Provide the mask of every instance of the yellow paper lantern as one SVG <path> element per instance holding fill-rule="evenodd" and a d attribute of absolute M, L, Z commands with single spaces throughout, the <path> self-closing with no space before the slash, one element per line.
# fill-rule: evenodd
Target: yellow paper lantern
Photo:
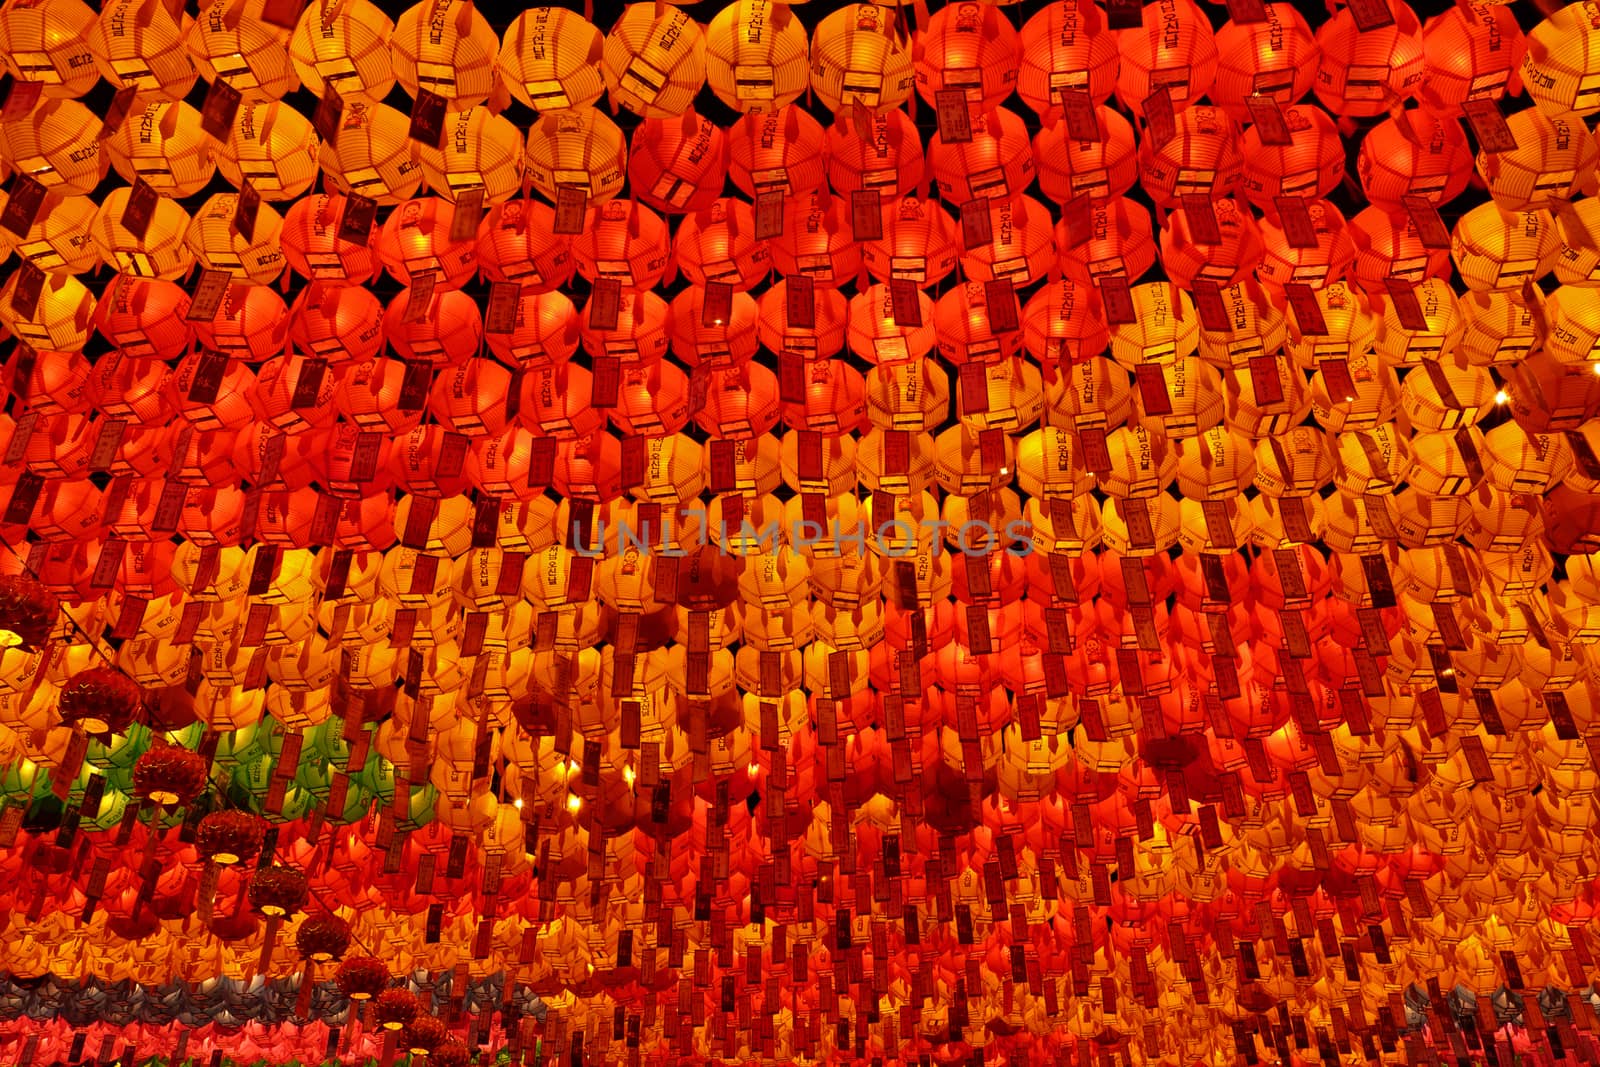
<path fill-rule="evenodd" d="M 591 105 L 606 91 L 600 65 L 604 47 L 604 34 L 575 11 L 553 7 L 534 7 L 519 14 L 508 26 L 498 61 L 499 74 L 515 99 L 541 113 Z"/>

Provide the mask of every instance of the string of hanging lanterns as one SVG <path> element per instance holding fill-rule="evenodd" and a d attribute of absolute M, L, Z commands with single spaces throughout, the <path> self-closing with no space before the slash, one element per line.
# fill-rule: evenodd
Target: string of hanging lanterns
<path fill-rule="evenodd" d="M 1600 1055 L 1593 916 L 1600 526 L 1600 139 L 1600 23 L 1591 6 L 1462 3 L 1436 13 L 1378 0 L 1313 11 L 1285 3 L 809 4 L 629 4 L 613 12 L 532 7 L 502 23 L 472 2 L 17 0 L 0 7 L 0 385 L 0 903 L 6 914 L 0 1057 L 9 1062 L 399 1062 L 1150 1063 L 1587 1062 Z"/>

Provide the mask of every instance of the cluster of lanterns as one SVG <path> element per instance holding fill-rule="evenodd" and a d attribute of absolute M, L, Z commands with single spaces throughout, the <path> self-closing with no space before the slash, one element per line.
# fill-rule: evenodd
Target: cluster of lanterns
<path fill-rule="evenodd" d="M 1224 22 L 1189 1 L 1048 4 L 1021 20 L 996 4 L 807 7 L 741 0 L 719 10 L 631 3 L 604 30 L 572 9 L 530 8 L 497 29 L 470 0 L 431 0 L 392 15 L 370 1 L 30 2 L 0 8 L 4 385 L 0 446 L 0 882 L 9 973 L 80 990 L 118 981 L 156 1009 L 104 1008 L 117 1054 L 416 1058 L 451 1067 L 480 1047 L 530 1062 L 1273 1063 L 1600 1055 L 1591 988 L 1600 675 L 1600 199 L 1600 14 L 1576 3 L 1523 28 L 1513 7 L 1464 2 L 1422 21 L 1400 0 L 1358 0 L 1314 25 L 1289 3 L 1231 3 Z M 0 986 L 0 1007 L 24 1019 L 7 1062 L 81 1058 L 85 1039 Z M 163 1000 L 175 980 L 293 992 L 273 1017 L 243 1020 L 226 996 Z M 451 977 L 433 1001 L 390 974 Z"/>

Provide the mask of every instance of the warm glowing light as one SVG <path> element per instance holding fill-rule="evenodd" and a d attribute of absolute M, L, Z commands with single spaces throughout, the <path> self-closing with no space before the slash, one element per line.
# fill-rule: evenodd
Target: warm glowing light
<path fill-rule="evenodd" d="M 582 799 L 575 794 L 569 794 L 567 801 L 567 807 L 570 812 L 576 813 L 582 808 Z"/>
<path fill-rule="evenodd" d="M 513 802 L 515 809 L 521 811 L 524 807 L 524 800 L 518 796 Z"/>
<path fill-rule="evenodd" d="M 1494 397 L 1494 402 L 1498 405 L 1505 405 L 1509 400 L 1509 394 L 1504 390 L 1498 390 Z"/>
<path fill-rule="evenodd" d="M 637 775 L 631 764 L 623 766 L 622 772 L 622 776 L 626 784 L 631 787 L 635 783 Z"/>
<path fill-rule="evenodd" d="M 758 763 L 752 760 L 747 767 L 747 774 L 753 778 L 759 774 L 760 768 Z"/>

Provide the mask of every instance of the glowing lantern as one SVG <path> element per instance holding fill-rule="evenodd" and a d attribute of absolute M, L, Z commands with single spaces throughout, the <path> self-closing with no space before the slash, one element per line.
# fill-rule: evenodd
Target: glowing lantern
<path fill-rule="evenodd" d="M 1023 341 L 1028 353 L 1042 364 L 1067 366 L 1089 360 L 1105 351 L 1109 341 L 1109 332 L 1090 284 L 1083 278 L 1069 272 L 1045 286 L 1028 300 L 1023 312 Z"/>
<path fill-rule="evenodd" d="M 1183 195 L 1201 195 L 1215 197 L 1232 194 L 1241 179 L 1244 164 L 1239 153 L 1240 134 L 1236 123 L 1221 109 L 1200 104 L 1179 112 L 1176 119 L 1176 134 L 1158 149 L 1148 138 L 1140 147 L 1140 184 L 1159 206 L 1171 208 Z"/>
<path fill-rule="evenodd" d="M 23 117 L 0 125 L 0 150 L 11 165 L 47 187 L 68 195 L 87 195 L 93 191 L 110 167 L 109 155 L 100 151 L 99 137 L 100 121 L 88 108 L 74 100 L 47 98 Z"/>
<path fill-rule="evenodd" d="M 425 315 L 409 323 L 413 292 L 407 288 L 389 303 L 384 315 L 384 333 L 388 343 L 401 358 L 410 361 L 459 364 L 478 354 L 483 338 L 482 315 L 477 302 L 459 290 L 436 288 L 429 298 Z"/>
<path fill-rule="evenodd" d="M 1106 275 L 1122 275 L 1130 281 L 1138 279 L 1156 262 L 1157 248 L 1149 212 L 1138 203 L 1125 197 L 1107 201 L 1091 201 L 1089 239 L 1077 245 L 1072 244 L 1075 235 L 1066 218 L 1056 224 L 1055 231 L 1062 262 L 1078 266 L 1096 281 Z"/>
<path fill-rule="evenodd" d="M 1508 212 L 1492 201 L 1475 207 L 1460 218 L 1452 232 L 1451 255 L 1459 275 L 1468 289 L 1478 291 L 1521 289 L 1525 283 L 1537 280 L 1550 272 L 1560 251 L 1560 235 L 1554 219 L 1545 211 Z"/>
<path fill-rule="evenodd" d="M 71 99 L 81 98 L 98 80 L 99 74 L 88 42 L 94 30 L 95 12 L 80 0 L 50 0 L 46 3 L 12 6 L 0 13 L 0 37 L 9 43 L 0 61 L 7 73 L 20 80 L 41 83 L 44 97 Z"/>
<path fill-rule="evenodd" d="M 770 270 L 770 257 L 765 242 L 756 240 L 754 211 L 746 201 L 732 198 L 719 198 L 707 208 L 687 216 L 679 228 L 675 240 L 678 267 L 684 279 L 695 286 L 715 282 L 731 285 L 738 291 L 748 291 L 765 278 Z"/>
<path fill-rule="evenodd" d="M 1415 364 L 1424 360 L 1443 361 L 1458 345 L 1466 327 L 1465 317 L 1449 284 L 1438 277 L 1430 277 L 1415 286 L 1413 293 L 1421 313 L 1420 324 L 1405 325 L 1394 300 L 1390 299 L 1384 313 L 1384 324 L 1375 345 L 1377 353 L 1393 366 Z"/>
<path fill-rule="evenodd" d="M 288 53 L 289 30 L 261 21 L 265 0 L 249 0 L 242 6 L 230 0 L 213 0 L 202 6 L 196 18 L 187 28 L 186 39 L 190 55 L 201 75 L 209 82 L 222 81 L 240 92 L 242 100 L 254 103 L 278 99 L 300 85 Z"/>
<path fill-rule="evenodd" d="M 498 72 L 515 99 L 541 113 L 593 105 L 606 90 L 600 68 L 605 36 L 577 12 L 555 7 L 534 7 L 518 14 L 507 28 L 498 63 Z"/>
<path fill-rule="evenodd" d="M 1428 19 L 1422 30 L 1425 69 L 1421 97 L 1431 108 L 1454 113 L 1464 101 L 1502 98 L 1508 82 L 1522 63 L 1527 43 L 1509 7 L 1485 3 L 1462 3 Z"/>
<path fill-rule="evenodd" d="M 705 82 L 706 46 L 704 33 L 697 22 L 677 8 L 636 2 L 625 7 L 605 40 L 601 68 L 610 97 L 616 105 L 646 117 L 662 118 L 680 115 L 692 106 L 693 98 Z"/>
<path fill-rule="evenodd" d="M 884 196 L 906 196 L 916 189 L 924 177 L 924 157 L 920 136 L 911 118 L 897 109 L 871 115 L 865 122 L 841 116 L 827 132 L 826 154 L 828 181 L 833 190 L 844 197 L 859 189 L 878 189 Z"/>
<path fill-rule="evenodd" d="M 1337 128 L 1324 111 L 1312 105 L 1295 105 L 1283 109 L 1284 124 L 1289 133 L 1290 143 L 1285 145 L 1263 144 L 1259 127 L 1253 124 L 1244 130 L 1241 140 L 1242 172 L 1242 193 L 1248 201 L 1263 211 L 1273 210 L 1277 196 L 1290 196 L 1315 199 L 1324 197 L 1338 186 L 1344 175 L 1345 150 Z"/>
<path fill-rule="evenodd" d="M 291 307 L 291 337 L 302 349 L 337 362 L 348 360 L 362 361 L 378 356 L 383 346 L 382 304 L 371 291 L 361 286 L 319 280 L 307 285 L 299 294 Z"/>
<path fill-rule="evenodd" d="M 1385 25 L 1364 31 L 1358 27 L 1354 14 L 1343 8 L 1317 29 L 1316 42 L 1321 52 L 1314 85 L 1315 94 L 1326 109 L 1338 115 L 1360 117 L 1378 115 L 1416 95 L 1422 84 L 1424 66 L 1421 28 L 1413 11 L 1401 0 L 1383 0 L 1392 18 Z"/>
<path fill-rule="evenodd" d="M 242 189 L 247 180 L 265 201 L 274 202 L 294 199 L 309 189 L 318 175 L 321 143 L 311 122 L 289 105 L 276 102 L 241 106 L 228 139 L 222 143 L 216 155 L 217 169 L 231 185 Z"/>
<path fill-rule="evenodd" d="M 287 338 L 289 315 L 286 304 L 276 291 L 265 285 L 236 282 L 229 286 L 216 315 L 211 320 L 194 323 L 196 335 L 204 345 L 231 357 L 256 362 L 262 361 L 280 352 Z"/>
<path fill-rule="evenodd" d="M 1600 160 L 1600 148 L 1582 120 L 1573 113 L 1549 115 L 1537 108 L 1526 108 L 1507 117 L 1506 122 L 1517 147 L 1495 155 L 1479 152 L 1475 166 L 1496 203 L 1508 210 L 1558 209 L 1580 190 L 1590 194 L 1596 190 L 1596 167 Z"/>
<path fill-rule="evenodd" d="M 396 25 L 381 9 L 368 0 L 345 0 L 337 4 L 310 4 L 302 13 L 291 36 L 290 53 L 295 70 L 307 90 L 320 97 L 330 85 L 341 98 L 363 97 L 375 102 L 383 99 L 395 83 L 391 40 Z"/>
<path fill-rule="evenodd" d="M 1015 355 L 1022 342 L 1021 331 L 998 332 L 994 328 L 985 288 L 981 283 L 969 282 L 952 289 L 936 301 L 934 311 L 937 349 L 950 365 L 959 365 L 967 362 L 992 363 L 1007 359 Z M 1021 310 L 1012 294 L 1012 321 L 1020 321 Z"/>
<path fill-rule="evenodd" d="M 836 289 L 823 289 L 814 291 L 815 302 L 811 324 L 803 326 L 790 322 L 786 281 L 779 281 L 762 292 L 759 298 L 757 332 L 761 344 L 772 352 L 797 354 L 807 361 L 826 360 L 841 351 L 845 342 L 846 298 Z"/>
<path fill-rule="evenodd" d="M 133 87 L 140 95 L 159 94 L 172 102 L 181 100 L 199 78 L 184 42 L 181 8 L 177 13 L 167 7 L 147 8 L 136 0 L 112 0 L 100 9 L 100 16 L 88 37 L 88 43 L 103 76 L 116 88 Z"/>
<path fill-rule="evenodd" d="M 914 88 L 913 58 L 902 47 L 897 29 L 895 8 L 860 3 L 847 5 L 823 17 L 813 30 L 811 50 L 811 86 L 820 100 L 835 113 L 852 106 L 873 115 L 897 108 L 908 99 Z"/>
<path fill-rule="evenodd" d="M 1303 98 L 1311 89 L 1316 70 L 1317 44 L 1304 17 L 1290 3 L 1265 4 L 1266 20 L 1244 23 L 1231 19 L 1216 32 L 1217 73 L 1208 95 L 1241 124 L 1251 118 L 1246 101 L 1251 96 L 1269 96 L 1285 107 Z"/>
<path fill-rule="evenodd" d="M 1449 272 L 1448 250 L 1427 248 L 1407 213 L 1388 211 L 1378 206 L 1369 206 L 1349 221 L 1348 233 L 1357 250 L 1352 269 L 1353 276 L 1370 291 L 1381 291 L 1390 278 L 1416 283 L 1426 278 L 1448 277 Z"/>
<path fill-rule="evenodd" d="M 44 271 L 62 271 L 73 274 L 87 273 L 100 264 L 100 252 L 89 231 L 98 212 L 94 201 L 88 197 L 70 196 L 57 201 L 36 219 L 26 235 L 16 239 L 16 251 Z M 0 243 L 10 244 L 10 231 L 0 231 Z"/>
<path fill-rule="evenodd" d="M 882 239 L 864 242 L 862 255 L 867 269 L 880 281 L 886 282 L 893 278 L 909 278 L 920 287 L 936 284 L 954 269 L 957 253 L 957 225 L 935 202 L 907 198 L 895 203 L 886 202 L 883 207 Z"/>
<path fill-rule="evenodd" d="M 1166 282 L 1152 282 L 1132 287 L 1131 297 L 1138 315 L 1135 323 L 1113 325 L 1110 332 L 1110 355 L 1118 363 L 1131 370 L 1145 363 L 1166 364 L 1195 353 L 1198 345 L 1199 322 L 1192 301 L 1186 293 Z"/>
<path fill-rule="evenodd" d="M 1220 367 L 1236 367 L 1247 363 L 1250 359 L 1276 350 L 1282 346 L 1287 332 L 1286 316 L 1250 281 L 1221 288 L 1219 295 L 1228 313 L 1229 327 L 1223 330 L 1208 329 L 1202 324 L 1198 350 L 1201 357 Z"/>
<path fill-rule="evenodd" d="M 489 349 L 503 361 L 531 367 L 565 362 L 578 348 L 579 315 L 570 299 L 560 292 L 541 293 L 525 288 L 519 297 L 514 328 L 510 333 L 492 333 L 485 337 Z"/>
<path fill-rule="evenodd" d="M 599 111 L 589 106 L 545 114 L 529 128 L 526 149 L 528 175 L 534 188 L 551 201 L 556 201 L 559 188 L 570 187 L 583 190 L 594 205 L 613 199 L 622 188 L 626 169 L 627 144 L 622 132 Z"/>
<path fill-rule="evenodd" d="M 1187 208 L 1179 207 L 1169 215 L 1160 238 L 1161 260 L 1170 278 L 1184 288 L 1192 288 L 1194 278 L 1206 278 L 1228 285 L 1242 280 L 1252 272 L 1262 255 L 1261 239 L 1253 217 L 1246 206 L 1231 198 L 1221 198 L 1211 205 L 1220 241 L 1214 244 L 1201 244 L 1194 239 L 1194 227 L 1188 217 Z"/>
<path fill-rule="evenodd" d="M 1303 283 L 1319 289 L 1343 278 L 1355 259 L 1355 246 L 1343 217 L 1332 204 L 1324 200 L 1309 202 L 1306 209 L 1317 241 L 1315 247 L 1301 248 L 1291 244 L 1280 221 L 1270 216 L 1261 223 L 1264 252 L 1263 258 L 1256 275 L 1263 285 L 1279 288 L 1292 283 Z"/>
<path fill-rule="evenodd" d="M 255 231 L 248 242 L 232 225 L 239 199 L 237 194 L 220 193 L 211 197 L 202 205 L 189 225 L 185 240 L 186 251 L 208 269 L 226 271 L 238 278 L 262 284 L 270 283 L 283 273 L 285 263 L 279 240 L 283 219 L 277 212 L 264 205 L 258 208 Z"/>
<path fill-rule="evenodd" d="M 1009 200 L 991 199 L 981 203 L 989 217 L 991 240 L 968 248 L 961 260 L 968 277 L 978 281 L 1005 280 L 1017 287 L 1027 287 L 1054 269 L 1057 263 L 1057 250 L 1050 222 L 1051 214 L 1042 206 L 1024 195 Z"/>
<path fill-rule="evenodd" d="M 1600 359 L 1600 291 L 1586 287 L 1562 286 L 1551 294 L 1544 308 L 1550 332 L 1545 344 L 1545 352 L 1566 364 L 1591 364 Z"/>
<path fill-rule="evenodd" d="M 1145 100 L 1158 88 L 1166 88 L 1177 111 L 1188 107 L 1209 91 L 1218 70 L 1217 42 L 1208 19 L 1191 0 L 1159 0 L 1141 10 L 1142 27 L 1117 31 L 1117 41 L 1120 57 L 1116 93 L 1119 101 L 1137 116 L 1144 117 Z"/>
<path fill-rule="evenodd" d="M 1469 361 L 1481 365 L 1517 362 L 1527 355 L 1534 343 L 1534 316 L 1518 292 L 1503 290 L 1468 292 L 1460 301 L 1467 321 L 1460 348 Z"/>
<path fill-rule="evenodd" d="M 1095 105 L 1103 104 L 1116 88 L 1120 59 L 1116 36 L 1106 28 L 1105 14 L 1098 6 L 1061 0 L 1050 4 L 1028 20 L 1019 35 L 1021 60 L 1017 76 L 1017 94 L 1040 116 L 1061 104 L 1061 89 L 1086 89 Z"/>
<path fill-rule="evenodd" d="M 752 199 L 763 193 L 780 192 L 787 198 L 814 191 L 823 185 L 827 175 L 828 155 L 825 149 L 827 135 L 816 119 L 798 105 L 786 105 L 780 108 L 746 114 L 728 130 L 728 153 L 729 175 L 737 187 Z"/>
<path fill-rule="evenodd" d="M 105 140 L 104 147 L 118 173 L 130 184 L 142 179 L 159 193 L 180 198 L 196 194 L 210 180 L 216 169 L 211 140 L 202 132 L 199 113 L 185 103 L 153 100 L 130 115 L 112 136 Z"/>
<path fill-rule="evenodd" d="M 674 270 L 670 233 L 665 222 L 648 207 L 629 200 L 613 200 L 590 209 L 583 234 L 574 239 L 572 252 L 579 270 L 587 279 L 611 278 L 628 288 L 647 289 L 657 284 Z"/>
<path fill-rule="evenodd" d="M 1015 86 L 1022 51 L 1017 31 L 995 6 L 969 2 L 948 5 L 937 11 L 921 33 L 915 65 L 915 88 L 926 103 L 935 104 L 940 90 L 962 90 L 973 109 L 986 110 L 1000 105 Z"/>
<path fill-rule="evenodd" d="M 0 290 L 0 324 L 17 337 L 39 350 L 78 351 L 88 342 L 90 322 L 95 309 L 95 299 L 86 287 L 73 276 L 60 273 L 47 274 L 38 302 L 30 315 L 25 318 L 12 301 L 19 275 L 13 271 Z"/>
<path fill-rule="evenodd" d="M 128 355 L 173 360 L 182 355 L 192 336 L 184 317 L 190 305 L 189 295 L 173 282 L 119 273 L 102 295 L 95 309 L 95 326 L 111 343 Z"/>
<path fill-rule="evenodd" d="M 1530 97 L 1553 118 L 1566 110 L 1585 116 L 1600 111 L 1596 75 L 1600 73 L 1600 34 L 1592 10 L 1581 4 L 1572 4 L 1555 9 L 1527 35 L 1527 50 L 1522 62 L 1521 75 Z"/>
<path fill-rule="evenodd" d="M 458 111 L 485 102 L 496 83 L 495 65 L 500 49 L 500 41 L 473 0 L 425 0 L 405 10 L 395 22 L 391 38 L 393 71 L 397 81 L 414 99 L 424 90 L 444 100 L 449 111 Z"/>
<path fill-rule="evenodd" d="M 715 15 L 706 30 L 706 80 L 715 95 L 731 108 L 743 112 L 768 112 L 781 108 L 798 98 L 808 88 L 808 44 L 804 28 L 787 5 L 764 0 L 737 0 Z"/>
<path fill-rule="evenodd" d="M 918 305 L 917 325 L 903 325 L 897 321 L 896 306 L 889 285 L 875 284 L 850 300 L 847 335 L 850 350 L 869 363 L 886 363 L 903 362 L 925 356 L 934 348 L 933 301 L 922 289 L 915 292 Z"/>
<path fill-rule="evenodd" d="M 797 198 L 787 206 L 783 233 L 769 243 L 774 270 L 785 276 L 802 275 L 810 278 L 817 288 L 834 289 L 856 278 L 862 266 L 862 253 L 838 200 L 820 192 Z"/>
<path fill-rule="evenodd" d="M 443 142 L 438 148 L 423 144 L 419 153 L 424 182 L 437 195 L 453 202 L 465 191 L 483 189 L 485 206 L 501 202 L 516 193 L 521 183 L 524 158 L 521 134 L 512 123 L 483 106 L 472 106 L 450 114 L 445 120 Z"/>
<path fill-rule="evenodd" d="M 668 330 L 668 304 L 653 292 L 624 290 L 620 296 L 616 325 L 604 328 L 596 327 L 589 316 L 580 313 L 580 338 L 584 349 L 592 355 L 616 357 L 624 363 L 654 360 L 666 355 L 670 347 L 676 350 L 679 340 L 678 336 Z M 685 346 L 691 344 L 690 338 L 683 338 Z M 696 291 L 686 290 L 684 296 Z"/>
<path fill-rule="evenodd" d="M 362 99 L 352 99 L 346 102 L 336 140 L 321 144 L 320 161 L 327 184 L 340 193 L 365 196 L 384 205 L 394 205 L 414 196 L 423 178 L 419 144 L 409 136 L 410 120 L 406 115 L 387 105 Z"/>
<path fill-rule="evenodd" d="M 124 273 L 150 277 L 175 278 L 185 273 L 193 264 L 193 257 L 184 240 L 191 224 L 188 214 L 174 201 L 164 198 L 158 201 L 143 239 L 136 239 L 122 223 L 131 194 L 129 188 L 119 188 L 106 195 L 90 229 L 103 262 Z"/>
<path fill-rule="evenodd" d="M 723 367 L 741 363 L 753 358 L 758 348 L 756 329 L 757 307 L 754 299 L 745 293 L 734 293 L 725 317 L 709 317 L 705 304 L 706 289 L 690 287 L 674 297 L 670 305 L 669 330 L 673 354 L 692 367 L 705 363 L 713 367 Z"/>
<path fill-rule="evenodd" d="M 1423 110 L 1405 110 L 1373 127 L 1364 140 L 1356 162 L 1363 190 L 1374 204 L 1398 207 L 1405 196 L 1424 196 L 1437 205 L 1453 199 L 1465 189 L 1470 179 L 1471 150 L 1459 120 Z"/>
<path fill-rule="evenodd" d="M 1052 200 L 1063 205 L 1081 195 L 1103 200 L 1120 197 L 1133 187 L 1138 175 L 1137 148 L 1133 128 L 1120 114 L 1104 106 L 1096 106 L 1095 114 L 1100 134 L 1099 140 L 1085 141 L 1075 139 L 1058 110 L 1047 111 L 1043 127 L 1033 138 L 1033 153 L 1041 191 Z"/>
<path fill-rule="evenodd" d="M 666 119 L 647 118 L 634 133 L 628 163 L 629 183 L 636 197 L 664 213 L 687 213 L 705 208 L 721 194 L 726 175 L 726 132 L 692 110 L 685 110 L 681 115 Z"/>
<path fill-rule="evenodd" d="M 576 264 L 568 238 L 553 233 L 554 211 L 550 206 L 526 199 L 517 199 L 495 205 L 479 225 L 476 252 L 480 270 L 486 279 L 497 282 L 515 281 L 524 290 L 550 293 L 565 284 L 575 272 Z"/>
<path fill-rule="evenodd" d="M 385 270 L 404 285 L 414 285 L 420 276 L 432 273 L 437 287 L 445 289 L 457 289 L 471 278 L 476 268 L 476 238 L 458 241 L 451 239 L 453 211 L 444 199 L 430 197 L 407 201 L 389 216 L 374 242 Z"/>
<path fill-rule="evenodd" d="M 1001 107 L 971 117 L 971 138 L 968 142 L 948 143 L 936 132 L 928 146 L 928 167 L 944 200 L 956 204 L 984 198 L 1008 199 L 1022 194 L 1032 180 L 1034 161 L 1027 125 L 1018 115 Z"/>

